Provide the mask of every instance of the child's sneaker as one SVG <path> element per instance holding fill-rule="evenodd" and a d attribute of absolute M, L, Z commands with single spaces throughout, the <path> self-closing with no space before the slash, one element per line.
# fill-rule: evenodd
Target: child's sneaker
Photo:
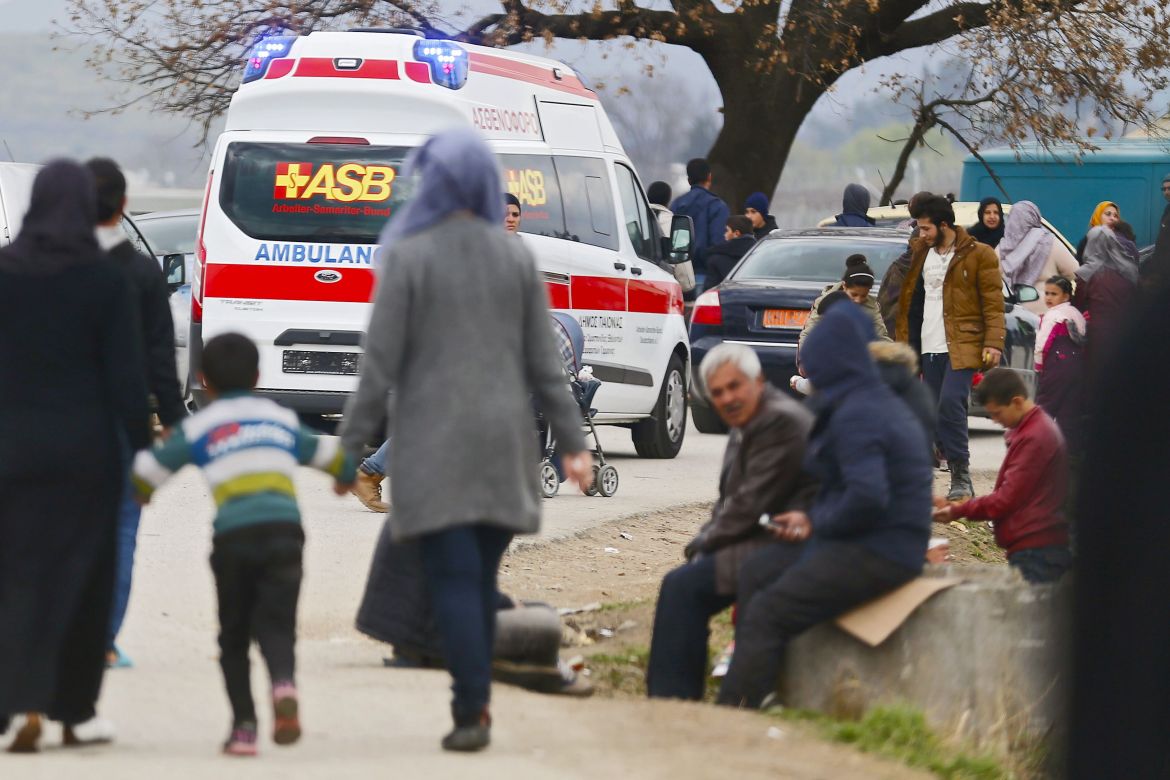
<path fill-rule="evenodd" d="M 289 681 L 284 681 L 273 684 L 274 720 L 274 742 L 279 745 L 290 745 L 298 741 L 301 735 L 301 727 L 299 721 L 299 710 L 296 685 Z"/>
<path fill-rule="evenodd" d="M 223 747 L 223 752 L 228 755 L 237 756 L 257 756 L 257 741 L 258 729 L 255 721 L 243 721 L 234 725 L 229 737 Z"/>

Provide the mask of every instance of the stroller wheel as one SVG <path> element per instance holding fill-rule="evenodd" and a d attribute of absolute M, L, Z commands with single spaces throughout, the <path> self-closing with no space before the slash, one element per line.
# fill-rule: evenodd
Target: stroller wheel
<path fill-rule="evenodd" d="M 619 477 L 616 468 L 610 465 L 606 465 L 599 470 L 595 483 L 598 491 L 603 497 L 611 497 L 616 493 L 619 483 Z"/>
<path fill-rule="evenodd" d="M 543 498 L 551 498 L 557 495 L 559 490 L 560 480 L 556 470 L 550 461 L 545 461 L 541 464 L 540 471 L 540 484 L 541 494 Z"/>
<path fill-rule="evenodd" d="M 600 493 L 598 488 L 599 482 L 598 478 L 600 467 L 594 464 L 593 469 L 593 480 L 584 490 L 585 495 L 590 496 L 596 496 Z"/>

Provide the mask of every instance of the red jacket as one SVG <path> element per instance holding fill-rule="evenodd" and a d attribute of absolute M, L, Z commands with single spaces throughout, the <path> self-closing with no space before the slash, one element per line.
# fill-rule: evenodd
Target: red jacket
<path fill-rule="evenodd" d="M 993 520 L 996 543 L 1010 554 L 1026 549 L 1068 544 L 1067 524 L 1063 511 L 1068 483 L 1068 469 L 1065 444 L 1057 424 L 1037 405 L 1026 414 L 1017 426 L 1006 433 L 1007 453 L 999 472 L 993 492 L 986 496 L 972 499 L 954 507 L 953 514 L 959 517 Z"/>

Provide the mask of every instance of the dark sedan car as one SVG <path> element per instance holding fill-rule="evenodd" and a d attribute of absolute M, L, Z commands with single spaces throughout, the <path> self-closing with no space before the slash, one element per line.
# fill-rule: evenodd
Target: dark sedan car
<path fill-rule="evenodd" d="M 760 357 L 767 381 L 789 393 L 789 380 L 796 371 L 797 340 L 814 301 L 828 285 L 840 280 L 847 256 L 857 253 L 865 255 L 879 281 L 893 262 L 907 249 L 908 231 L 895 228 L 814 228 L 774 231 L 753 248 L 718 287 L 701 295 L 695 304 L 690 327 L 693 372 L 691 410 L 696 427 L 703 432 L 720 432 L 727 430 L 702 395 L 698 367 L 708 351 L 722 342 L 743 344 L 752 347 Z M 1005 296 L 1008 335 L 1003 364 L 1024 372 L 1030 388 L 1034 383 L 1032 351 L 1039 319 Z"/>

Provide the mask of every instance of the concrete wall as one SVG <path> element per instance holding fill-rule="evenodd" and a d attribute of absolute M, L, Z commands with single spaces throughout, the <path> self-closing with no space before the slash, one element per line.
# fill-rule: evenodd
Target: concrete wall
<path fill-rule="evenodd" d="M 948 572 L 970 580 L 930 598 L 880 646 L 871 648 L 832 624 L 821 625 L 798 638 L 789 648 L 781 684 L 782 702 L 787 706 L 824 712 L 838 717 L 855 718 L 877 705 L 904 704 L 923 710 L 930 725 L 945 738 L 958 738 L 980 748 L 1004 755 L 1027 744 L 1051 730 L 1063 708 L 1070 593 L 1068 578 L 1060 586 L 1031 586 L 1004 567 L 981 567 Z"/>

